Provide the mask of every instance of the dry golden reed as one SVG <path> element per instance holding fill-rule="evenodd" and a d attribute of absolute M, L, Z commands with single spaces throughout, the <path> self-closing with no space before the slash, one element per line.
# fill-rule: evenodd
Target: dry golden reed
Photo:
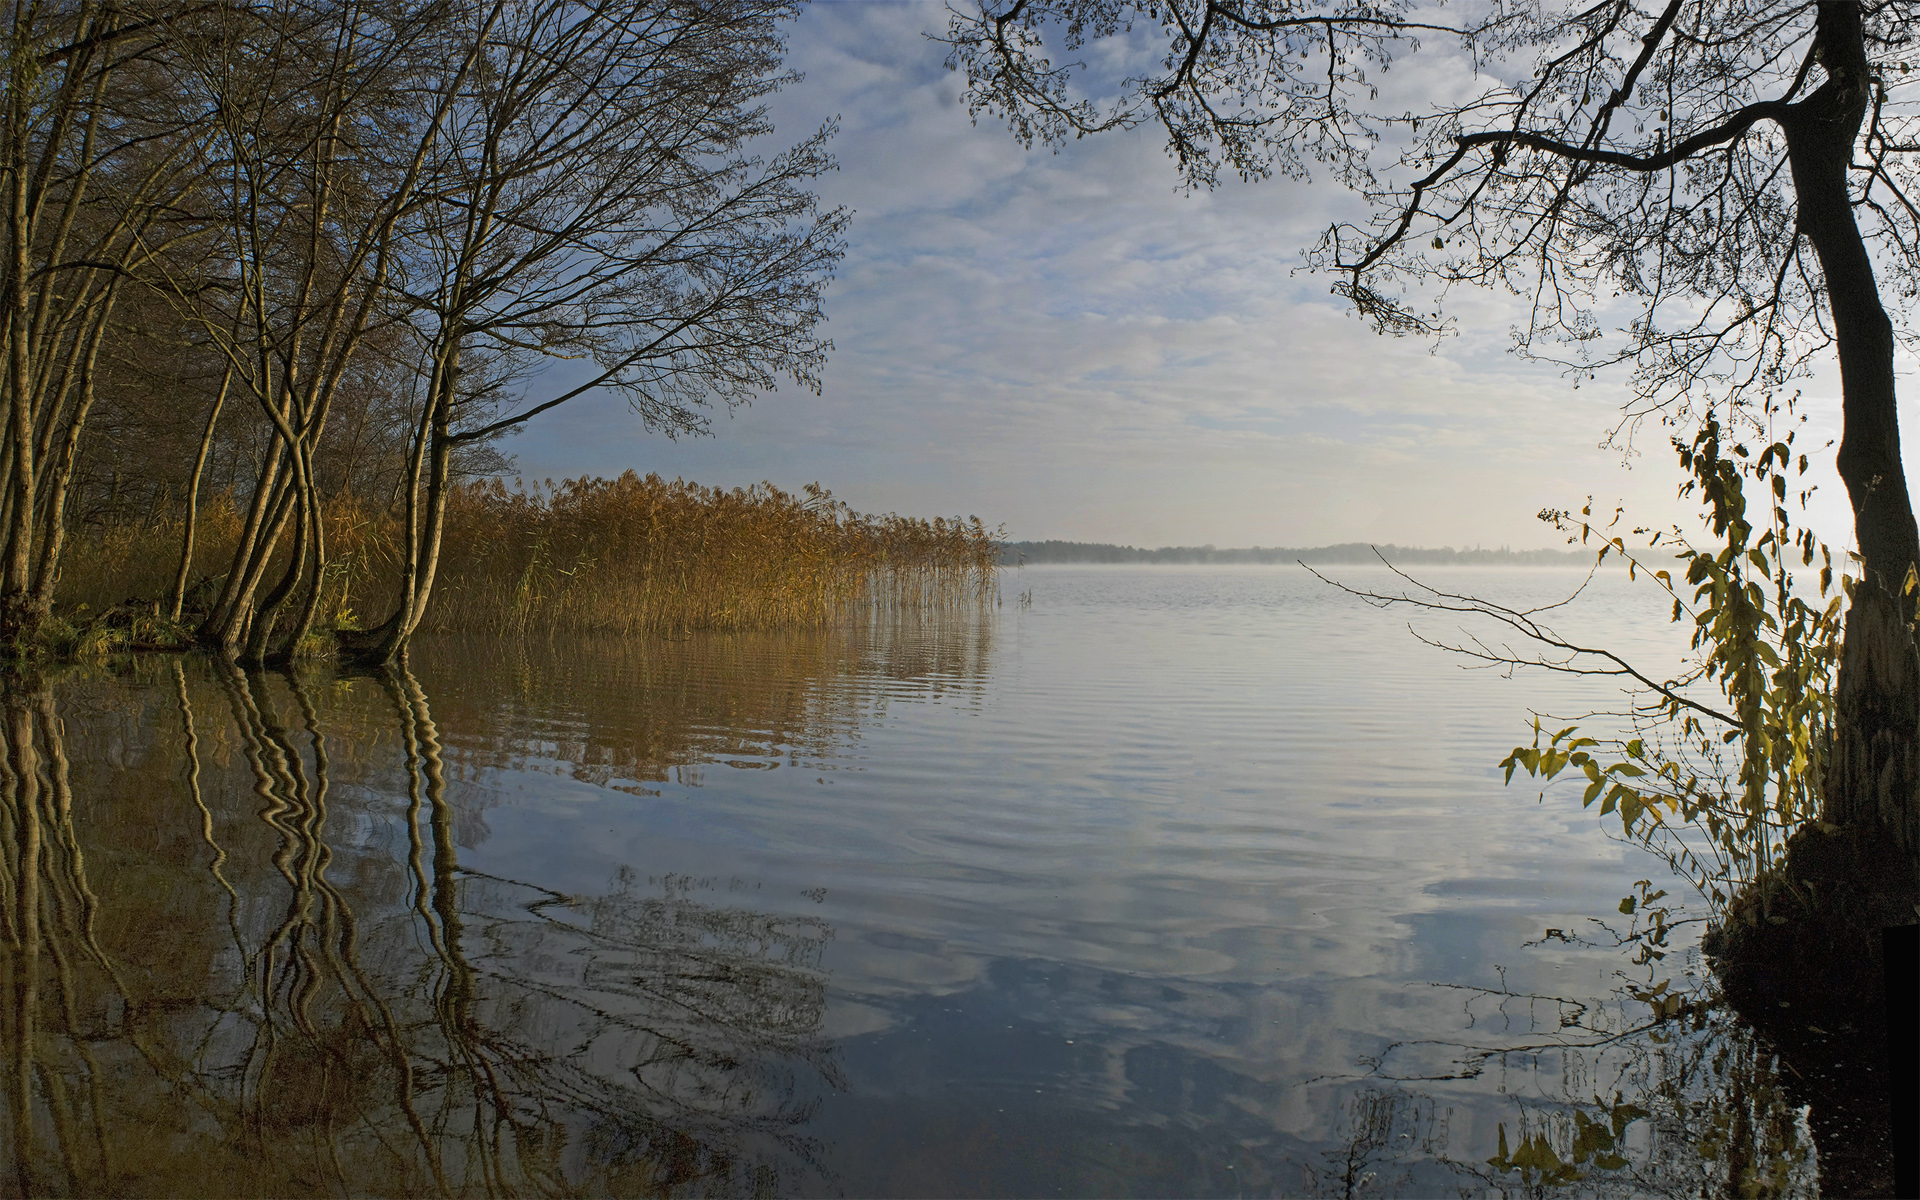
<path fill-rule="evenodd" d="M 76 527 L 71 533 L 63 556 L 56 603 L 65 612 L 97 612 L 128 601 L 150 601 L 168 596 L 177 571 L 184 521 L 181 512 L 155 514 L 146 521 Z M 188 577 L 191 583 L 225 570 L 239 537 L 244 515 L 224 498 L 202 507 L 196 535 L 194 561 Z"/>
<path fill-rule="evenodd" d="M 520 635 L 539 631 L 650 634 L 695 630 L 764 630 L 819 624 L 876 608 L 924 608 L 979 604 L 993 594 L 997 537 L 978 520 L 859 515 L 814 484 L 796 495 L 765 484 L 729 490 L 629 472 L 616 479 L 584 478 L 529 488 L 482 482 L 455 487 L 450 499 L 440 562 L 423 630 Z M 101 609 L 134 598 L 164 597 L 178 562 L 181 519 L 176 514 L 129 527 L 76 531 L 62 582 L 63 607 Z M 385 616 L 396 592 L 401 528 L 397 514 L 377 512 L 353 497 L 330 504 L 327 527 L 330 588 L 322 616 L 342 624 L 376 621 Z M 220 501 L 202 510 L 192 578 L 207 592 L 205 573 L 228 561 L 241 521 L 229 502 Z"/>

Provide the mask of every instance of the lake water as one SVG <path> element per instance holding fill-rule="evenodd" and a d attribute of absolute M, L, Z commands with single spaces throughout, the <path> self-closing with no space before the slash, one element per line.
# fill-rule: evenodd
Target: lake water
<path fill-rule="evenodd" d="M 1006 573 L 993 611 L 876 620 L 830 632 L 638 642 L 423 642 L 397 677 L 244 674 L 197 659 L 143 658 L 117 671 L 72 671 L 8 694 L 0 831 L 8 928 L 4 999 L 6 1192 L 113 1194 L 1341 1195 L 1696 1194 L 1751 1177 L 1790 1193 L 1815 1190 L 1819 1151 L 1765 1051 L 1731 1019 L 1703 1005 L 1661 1022 L 1642 998 L 1656 986 L 1702 995 L 1696 924 L 1678 929 L 1657 961 L 1616 940 L 1636 879 L 1680 891 L 1659 860 L 1619 841 L 1571 795 L 1502 783 L 1498 759 L 1531 736 L 1529 708 L 1572 713 L 1619 702 L 1610 682 L 1471 671 L 1408 633 L 1458 639 L 1457 621 L 1370 608 L 1296 568 L 1030 568 Z M 1562 629 L 1657 661 L 1677 649 L 1657 597 L 1622 582 L 1599 585 L 1555 619 Z M 1572 591 L 1577 572 L 1451 569 L 1430 573 L 1442 588 L 1538 604 Z M 1384 571 L 1348 568 L 1343 579 L 1385 587 Z"/>

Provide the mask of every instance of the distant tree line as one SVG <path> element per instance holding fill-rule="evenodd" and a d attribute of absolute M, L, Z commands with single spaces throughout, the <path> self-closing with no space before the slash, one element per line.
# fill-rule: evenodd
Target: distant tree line
<path fill-rule="evenodd" d="M 700 432 L 710 405 L 737 405 L 782 377 L 813 386 L 829 344 L 816 334 L 820 294 L 841 254 L 847 213 L 818 211 L 810 184 L 831 165 L 825 127 L 782 152 L 765 152 L 768 97 L 787 81 L 782 30 L 797 0 L 511 0 L 46 0 L 12 7 L 0 71 L 0 365 L 0 644 L 16 655 L 34 648 L 56 601 L 65 546 L 88 529 L 169 515 L 178 575 L 159 607 L 207 646 L 246 662 L 289 658 L 314 624 L 330 575 L 326 513 L 348 494 L 402 520 L 398 599 L 345 647 L 372 661 L 393 658 L 419 623 L 436 575 L 449 490 L 461 477 L 501 470 L 496 441 L 539 413 L 590 391 L 622 394 L 647 429 Z M 240 532 L 220 545 L 226 569 L 194 581 L 196 517 L 209 503 L 234 505 Z"/>
<path fill-rule="evenodd" d="M 1220 549 L 1213 546 L 1173 546 L 1150 549 L 1112 544 L 1046 540 L 1003 543 L 1000 552 L 1001 565 L 1056 563 L 1263 564 L 1311 563 L 1318 564 L 1378 564 L 1382 557 L 1396 565 L 1515 565 L 1548 566 L 1590 565 L 1593 555 L 1589 552 L 1541 550 L 1425 548 L 1403 547 L 1391 544 L 1346 543 L 1310 548 L 1262 547 Z"/>

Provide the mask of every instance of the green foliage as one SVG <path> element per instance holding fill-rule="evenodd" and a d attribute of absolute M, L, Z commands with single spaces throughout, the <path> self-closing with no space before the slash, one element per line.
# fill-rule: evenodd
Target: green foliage
<path fill-rule="evenodd" d="M 1533 745 L 1518 747 L 1502 762 L 1509 783 L 1517 769 L 1544 782 L 1574 771 L 1586 777 L 1583 806 L 1599 802 L 1602 816 L 1618 814 L 1624 835 L 1665 856 L 1717 910 L 1748 886 L 1775 887 L 1787 837 L 1818 815 L 1833 713 L 1833 684 L 1840 654 L 1842 593 L 1852 580 L 1836 580 L 1831 554 L 1810 530 L 1795 526 L 1787 509 L 1791 481 L 1807 471 L 1806 455 L 1794 456 L 1791 434 L 1754 454 L 1746 445 L 1723 446 L 1721 426 L 1711 418 L 1692 442 L 1673 441 L 1688 478 L 1680 493 L 1699 497 L 1712 544 L 1697 548 L 1678 531 L 1633 531 L 1648 536 L 1643 550 L 1591 523 L 1591 503 L 1578 516 L 1550 510 L 1541 516 L 1586 544 L 1599 538 L 1597 565 L 1611 558 L 1672 597 L 1672 621 L 1692 623 L 1691 654 L 1681 675 L 1650 686 L 1635 699 L 1631 736 L 1607 739 L 1584 736 L 1576 724 L 1550 732 L 1535 718 Z M 1648 551 L 1671 549 L 1683 585 L 1667 570 L 1647 567 Z M 1796 576 L 1817 562 L 1817 600 Z"/>
<path fill-rule="evenodd" d="M 96 662 L 138 651 L 180 651 L 193 645 L 191 630 L 162 616 L 156 604 L 131 602 L 94 614 L 84 604 L 71 613 L 51 615 L 40 627 L 41 648 L 56 660 Z"/>

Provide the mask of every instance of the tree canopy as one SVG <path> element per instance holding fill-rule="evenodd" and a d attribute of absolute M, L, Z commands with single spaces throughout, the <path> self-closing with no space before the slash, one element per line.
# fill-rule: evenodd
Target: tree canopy
<path fill-rule="evenodd" d="M 1911 0 L 1810 2 L 1531 3 L 1443 6 L 1221 0 L 1018 0 L 955 12 L 947 37 L 975 114 L 1003 118 L 1029 145 L 1157 122 L 1188 186 L 1214 187 L 1223 169 L 1245 177 L 1328 175 L 1370 201 L 1371 220 L 1333 226 L 1308 256 L 1366 316 L 1392 332 L 1437 332 L 1444 317 L 1408 301 L 1408 283 L 1499 285 L 1529 302 L 1520 346 L 1584 371 L 1623 361 L 1638 366 L 1638 396 L 1654 404 L 1775 389 L 1820 362 L 1835 340 L 1823 275 L 1857 267 L 1823 262 L 1822 221 L 1808 204 L 1836 169 L 1884 292 L 1902 302 L 1920 292 L 1920 73 Z M 1455 60 L 1458 78 L 1423 103 L 1381 101 L 1387 70 L 1423 45 Z M 1117 79 L 1088 65 L 1097 42 L 1116 42 L 1133 71 Z M 1620 330 L 1603 329 L 1595 309 L 1635 308 Z M 1898 333 L 1911 339 L 1910 304 L 1894 304 Z"/>

